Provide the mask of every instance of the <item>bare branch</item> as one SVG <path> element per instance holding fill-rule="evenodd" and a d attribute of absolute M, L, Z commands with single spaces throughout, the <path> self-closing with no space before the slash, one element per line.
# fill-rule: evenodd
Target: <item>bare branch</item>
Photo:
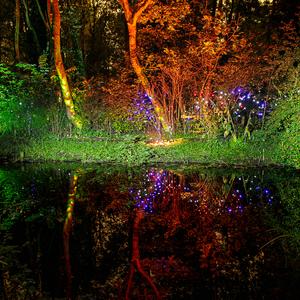
<path fill-rule="evenodd" d="M 49 33 L 50 29 L 48 22 L 47 22 L 43 12 L 41 8 L 41 6 L 39 2 L 39 0 L 35 0 L 36 4 L 38 8 L 39 13 L 46 28 Z"/>
<path fill-rule="evenodd" d="M 144 11 L 152 4 L 157 0 L 144 0 L 140 5 L 136 12 L 135 12 L 133 17 L 133 21 L 136 23 Z"/>

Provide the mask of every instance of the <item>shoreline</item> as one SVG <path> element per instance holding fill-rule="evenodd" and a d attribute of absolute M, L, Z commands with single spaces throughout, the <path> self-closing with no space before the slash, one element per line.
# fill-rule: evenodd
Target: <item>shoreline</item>
<path fill-rule="evenodd" d="M 1 146 L 0 159 L 0 164 L 27 163 L 85 163 L 120 165 L 129 166 L 151 165 L 155 164 L 198 165 L 204 168 L 212 168 L 253 169 L 257 168 L 262 169 L 266 168 L 299 170 L 297 156 L 295 165 L 280 160 L 272 148 L 268 145 L 246 142 L 232 143 L 227 141 L 209 140 L 193 140 L 186 138 L 180 138 L 180 143 L 168 145 L 151 145 L 146 141 L 102 139 L 100 140 L 87 140 L 68 138 L 47 137 L 43 139 L 30 140 L 25 143 L 10 143 Z"/>

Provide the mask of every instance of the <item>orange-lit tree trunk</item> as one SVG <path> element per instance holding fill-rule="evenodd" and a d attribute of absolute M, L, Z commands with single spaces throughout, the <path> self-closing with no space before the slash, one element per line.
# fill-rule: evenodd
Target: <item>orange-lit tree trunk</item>
<path fill-rule="evenodd" d="M 158 100 L 155 97 L 151 88 L 151 85 L 143 70 L 138 58 L 137 51 L 137 24 L 138 20 L 142 14 L 155 0 L 145 0 L 141 1 L 140 5 L 136 5 L 136 7 L 131 7 L 128 0 L 119 0 L 124 12 L 129 34 L 129 50 L 130 60 L 133 68 L 137 76 L 145 91 L 150 98 L 155 112 L 158 119 L 162 126 L 163 131 L 168 134 L 172 133 L 171 132 L 171 128 L 169 125 L 162 106 Z"/>
<path fill-rule="evenodd" d="M 20 51 L 19 44 L 20 26 L 20 0 L 16 0 L 15 15 L 15 59 L 18 63 L 20 60 Z"/>
<path fill-rule="evenodd" d="M 68 81 L 65 69 L 62 58 L 61 51 L 61 39 L 60 35 L 61 25 L 61 19 L 58 0 L 51 0 L 51 8 L 49 12 L 49 20 L 51 20 L 52 16 L 51 10 L 53 9 L 53 33 L 54 53 L 54 57 L 56 69 L 59 79 L 63 97 L 67 112 L 67 115 L 72 124 L 77 128 L 82 129 L 82 121 L 80 117 L 76 113 L 70 87 Z"/>

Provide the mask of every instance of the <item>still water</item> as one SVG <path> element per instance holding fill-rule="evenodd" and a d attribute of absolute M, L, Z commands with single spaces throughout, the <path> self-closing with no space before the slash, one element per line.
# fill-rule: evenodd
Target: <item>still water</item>
<path fill-rule="evenodd" d="M 0 299 L 219 299 L 299 299 L 300 267 L 299 253 L 300 239 L 299 227 L 300 213 L 300 174 L 281 170 L 245 170 L 205 169 L 198 166 L 147 166 L 136 168 L 71 164 L 27 164 L 27 165 L 0 166 L 0 233 L 1 237 L 0 252 Z"/>

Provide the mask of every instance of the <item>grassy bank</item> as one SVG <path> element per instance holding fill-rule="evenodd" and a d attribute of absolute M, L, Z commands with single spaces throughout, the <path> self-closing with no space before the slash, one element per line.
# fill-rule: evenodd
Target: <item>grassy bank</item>
<path fill-rule="evenodd" d="M 100 137 L 79 136 L 59 138 L 52 136 L 24 141 L 16 139 L 2 139 L 1 144 L 0 156 L 6 160 L 17 161 L 73 161 L 107 163 L 117 163 L 135 165 L 146 163 L 197 163 L 206 165 L 217 166 L 223 165 L 232 166 L 245 166 L 250 167 L 274 165 L 299 168 L 299 157 L 287 161 L 285 156 L 281 155 L 280 152 L 274 142 L 270 143 L 262 142 L 227 141 L 214 139 L 204 139 L 187 136 L 175 138 L 169 142 L 165 143 L 150 140 L 145 137 L 130 135 L 132 136 L 118 137 L 114 136 Z"/>
<path fill-rule="evenodd" d="M 300 87 L 296 84 L 278 98 L 273 100 L 268 106 L 270 110 L 260 118 L 257 110 L 250 106 L 243 116 L 237 117 L 235 105 L 225 114 L 226 110 L 209 110 L 209 117 L 178 121 L 174 131 L 177 135 L 171 143 L 154 145 L 150 143 L 151 139 L 150 134 L 157 131 L 158 123 L 153 119 L 148 119 L 144 108 L 137 114 L 135 101 L 130 101 L 121 108 L 105 105 L 107 94 L 94 98 L 84 98 L 85 92 L 91 91 L 91 86 L 86 90 L 74 91 L 77 113 L 84 119 L 84 125 L 81 131 L 74 129 L 67 118 L 65 105 L 56 98 L 54 83 L 40 70 L 33 65 L 20 64 L 16 70 L 4 65 L 0 65 L 0 161 L 71 161 L 117 163 L 134 165 L 159 162 L 170 163 L 195 163 L 218 166 L 264 166 L 277 165 L 300 169 Z M 248 92 L 249 102 L 257 104 L 257 100 L 251 98 Z M 237 102 L 238 108 L 242 102 Z M 260 103 L 265 107 L 266 103 Z M 85 108 L 84 103 L 89 105 Z M 97 103 L 93 104 L 96 98 Z"/>

